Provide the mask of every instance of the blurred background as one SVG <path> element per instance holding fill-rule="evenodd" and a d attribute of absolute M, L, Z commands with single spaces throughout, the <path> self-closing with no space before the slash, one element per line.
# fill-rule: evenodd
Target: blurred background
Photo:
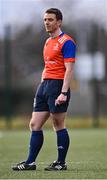
<path fill-rule="evenodd" d="M 0 0 L 0 128 L 23 127 L 27 127 L 30 116 L 31 117 L 34 94 L 38 84 L 39 84 L 44 64 L 43 61 L 42 52 L 45 41 L 48 35 L 45 31 L 43 23 L 43 15 L 46 10 L 51 7 L 59 8 L 63 13 L 64 18 L 63 23 L 62 30 L 73 37 L 77 44 L 77 49 L 75 69 L 74 79 L 71 84 L 72 95 L 68 111 L 69 126 L 73 127 L 107 127 L 107 0 L 97 1 L 99 0 L 53 0 Z"/>

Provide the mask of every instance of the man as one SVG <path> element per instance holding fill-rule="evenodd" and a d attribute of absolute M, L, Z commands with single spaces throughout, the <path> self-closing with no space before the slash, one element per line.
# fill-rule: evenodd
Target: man
<path fill-rule="evenodd" d="M 57 160 L 50 164 L 50 165 L 44 169 L 48 171 L 55 170 L 66 170 L 67 166 L 65 160 L 69 146 L 69 135 L 64 123 L 66 113 L 70 97 L 70 84 L 73 76 L 73 72 L 75 59 L 75 48 L 76 46 L 74 40 L 69 36 L 63 32 L 61 30 L 62 18 L 63 20 L 62 14 L 60 10 L 55 8 L 50 8 L 45 12 L 44 17 L 44 22 L 46 30 L 50 36 L 47 40 L 45 44 L 43 53 L 45 65 L 44 70 L 42 74 L 42 79 L 34 99 L 34 104 L 32 116 L 30 123 L 31 135 L 29 153 L 28 157 L 26 161 L 21 162 L 13 167 L 13 170 L 35 170 L 36 166 L 35 161 L 39 153 L 43 143 L 43 133 L 42 128 L 44 124 L 47 120 L 50 115 L 53 123 L 53 127 L 56 132 L 57 138 L 58 156 Z"/>

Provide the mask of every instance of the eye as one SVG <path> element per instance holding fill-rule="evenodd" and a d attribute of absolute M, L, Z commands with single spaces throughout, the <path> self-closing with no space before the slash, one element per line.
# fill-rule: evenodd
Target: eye
<path fill-rule="evenodd" d="M 51 22 L 54 20 L 51 18 L 47 19 Z"/>

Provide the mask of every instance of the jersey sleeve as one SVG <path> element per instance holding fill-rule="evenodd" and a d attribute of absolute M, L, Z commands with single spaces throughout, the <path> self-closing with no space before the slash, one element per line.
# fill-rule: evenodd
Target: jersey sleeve
<path fill-rule="evenodd" d="M 76 44 L 71 40 L 67 40 L 62 47 L 62 53 L 64 60 L 64 62 L 75 62 L 76 46 Z"/>

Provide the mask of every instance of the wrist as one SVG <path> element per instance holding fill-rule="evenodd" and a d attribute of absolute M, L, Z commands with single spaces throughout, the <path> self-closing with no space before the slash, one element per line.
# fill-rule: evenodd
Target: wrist
<path fill-rule="evenodd" d="M 63 92 L 62 90 L 61 94 L 64 94 L 62 95 L 67 96 L 67 92 Z"/>

